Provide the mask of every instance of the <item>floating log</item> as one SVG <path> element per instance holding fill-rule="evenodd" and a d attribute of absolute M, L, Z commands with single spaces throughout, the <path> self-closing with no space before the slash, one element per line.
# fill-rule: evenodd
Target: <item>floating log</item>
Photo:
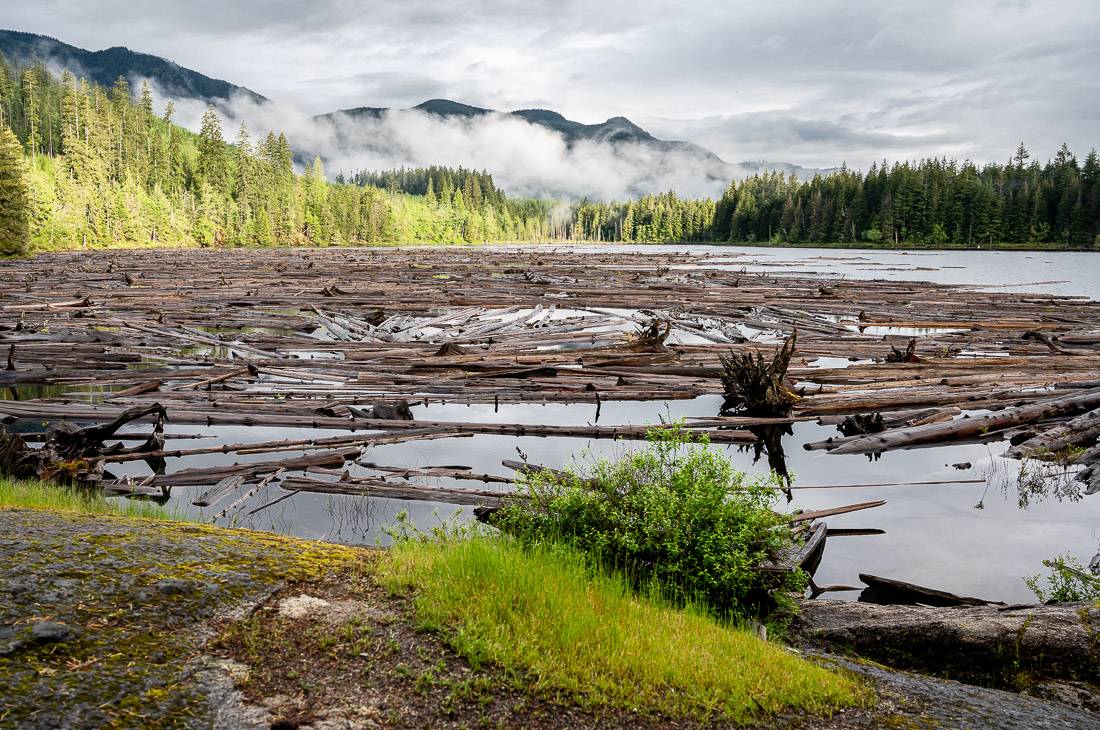
<path fill-rule="evenodd" d="M 504 494 L 490 491 L 470 489 L 431 487 L 404 481 L 388 481 L 381 479 L 351 478 L 334 481 L 327 481 L 306 477 L 290 477 L 283 480 L 280 485 L 283 489 L 293 491 L 306 491 L 319 493 L 353 495 L 404 500 L 429 501 L 466 505 L 491 506 L 499 505 Z"/>
<path fill-rule="evenodd" d="M 959 595 L 906 582 L 865 574 L 859 574 L 860 580 L 867 585 L 858 598 L 861 602 L 892 605 L 921 605 L 947 607 L 947 606 L 1004 605 L 1003 603 L 972 597 Z"/>
<path fill-rule="evenodd" d="M 922 445 L 983 435 L 992 431 L 1049 418 L 1068 415 L 1100 406 L 1100 389 L 1091 389 L 1082 393 L 1059 397 L 997 412 L 958 419 L 945 423 L 930 424 L 909 429 L 901 429 L 860 437 L 834 447 L 828 452 L 835 454 L 856 454 Z"/>
<path fill-rule="evenodd" d="M 1070 420 L 1056 425 L 1009 449 L 1004 455 L 1013 458 L 1037 458 L 1052 459 L 1065 458 L 1065 452 L 1072 447 L 1090 445 L 1100 440 L 1100 407 Z"/>
<path fill-rule="evenodd" d="M 245 477 L 241 476 L 231 476 L 223 479 L 210 489 L 204 492 L 191 502 L 194 506 L 205 507 L 215 504 L 223 499 L 241 486 L 245 481 Z"/>
<path fill-rule="evenodd" d="M 836 507 L 810 511 L 805 511 L 792 516 L 790 521 L 793 523 L 816 520 L 826 517 L 854 512 L 878 507 L 886 504 L 886 500 L 874 500 L 871 501 Z"/>
<path fill-rule="evenodd" d="M 22 402 L 0 401 L 0 413 L 22 419 L 105 422 L 132 406 L 163 405 L 173 423 L 332 429 L 369 439 L 376 430 L 395 437 L 434 425 L 453 434 L 643 439 L 649 426 L 596 427 L 586 424 L 617 401 L 676 401 L 724 393 L 722 358 L 771 364 L 797 328 L 797 356 L 786 363 L 787 388 L 800 396 L 783 423 L 881 412 L 888 433 L 934 423 L 955 429 L 960 411 L 1011 409 L 1100 388 L 1100 342 L 1094 332 L 1100 305 L 1084 298 L 976 290 L 924 282 L 823 280 L 824 271 L 792 272 L 790 262 L 757 262 L 755 274 L 730 270 L 738 252 L 592 252 L 479 249 L 386 250 L 335 248 L 322 250 L 187 250 L 94 251 L 14 260 L 0 274 L 0 353 L 16 345 L 13 370 L 0 383 Z M 431 418 L 433 404 L 571 404 L 579 406 L 570 424 L 400 422 L 358 417 L 373 403 L 428 403 L 418 418 Z M 747 428 L 761 426 L 767 418 L 714 418 L 690 418 L 686 427 L 717 442 L 753 443 Z M 885 349 L 905 351 L 914 327 L 922 327 L 919 362 L 880 362 Z M 657 320 L 662 346 L 630 348 L 630 331 Z M 1039 436 L 1082 411 L 1046 415 L 1022 424 Z M 235 454 L 260 453 L 273 442 L 244 436 Z M 159 459 L 176 452 L 189 468 L 200 452 L 165 448 Z M 1081 462 L 1082 475 L 1096 482 L 1093 463 Z M 205 487 L 231 474 L 206 474 Z M 190 272 L 186 287 L 176 281 L 179 270 Z M 244 376 L 242 356 L 257 369 Z M 1055 348 L 1024 333 L 1040 332 Z M 821 357 L 838 367 L 813 367 Z M 994 426 L 976 439 L 1005 430 Z M 301 450 L 324 446 L 318 438 Z"/>

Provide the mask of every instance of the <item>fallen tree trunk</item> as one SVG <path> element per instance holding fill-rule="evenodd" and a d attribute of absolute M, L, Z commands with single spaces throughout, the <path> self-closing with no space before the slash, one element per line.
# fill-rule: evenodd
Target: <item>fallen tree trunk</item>
<path fill-rule="evenodd" d="M 859 578 L 866 585 L 859 597 L 859 602 L 887 605 L 922 605 L 944 607 L 970 605 L 991 605 L 998 602 L 967 596 L 963 596 L 902 581 L 860 573 Z"/>
<path fill-rule="evenodd" d="M 1082 393 L 1042 401 L 1001 411 L 947 422 L 881 432 L 842 443 L 828 452 L 832 454 L 852 454 L 873 452 L 978 436 L 994 431 L 1043 419 L 1073 414 L 1100 407 L 1100 389 L 1091 389 Z"/>
<path fill-rule="evenodd" d="M 1071 420 L 1057 425 L 1009 449 L 1004 455 L 1013 458 L 1033 458 L 1056 459 L 1063 457 L 1070 447 L 1090 445 L 1100 438 L 1100 407 Z"/>
<path fill-rule="evenodd" d="M 1095 640 L 1095 628 L 1100 622 L 1100 607 L 1087 604 L 938 608 L 871 604 L 832 600 L 804 601 L 792 627 L 793 635 L 813 646 L 867 657 L 894 667 L 917 670 L 983 685 L 1014 687 L 1021 673 L 1057 679 L 1096 682 L 1100 665 L 1100 643 Z"/>

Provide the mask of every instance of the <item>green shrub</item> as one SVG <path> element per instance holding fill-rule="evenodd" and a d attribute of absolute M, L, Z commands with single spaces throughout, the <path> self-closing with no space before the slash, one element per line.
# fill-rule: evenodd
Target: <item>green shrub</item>
<path fill-rule="evenodd" d="M 1072 554 L 1068 553 L 1050 560 L 1044 560 L 1043 564 L 1051 570 L 1044 580 L 1044 576 L 1036 575 L 1025 579 L 1026 586 L 1044 603 L 1062 603 L 1096 601 L 1100 600 L 1100 577 L 1086 572 L 1085 568 Z"/>
<path fill-rule="evenodd" d="M 594 460 L 586 474 L 540 472 L 527 477 L 514 497 L 494 517 L 495 525 L 527 544 L 563 541 L 603 565 L 624 571 L 636 586 L 652 587 L 653 582 L 674 603 L 699 602 L 718 614 L 746 617 L 786 602 L 784 593 L 805 589 L 804 574 L 765 574 L 755 569 L 790 548 L 792 540 L 786 517 L 771 510 L 782 485 L 775 475 L 753 479 L 735 470 L 729 460 L 704 441 L 692 445 L 686 430 L 676 428 L 652 430 L 648 437 L 648 448 L 624 454 L 616 460 Z"/>

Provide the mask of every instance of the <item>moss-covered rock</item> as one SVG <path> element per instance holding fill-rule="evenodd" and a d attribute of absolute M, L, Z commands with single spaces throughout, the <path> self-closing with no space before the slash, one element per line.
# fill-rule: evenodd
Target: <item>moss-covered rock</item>
<path fill-rule="evenodd" d="M 209 708 L 204 695 L 189 678 L 188 662 L 198 653 L 203 623 L 217 614 L 255 603 L 287 581 L 305 580 L 346 569 L 365 559 L 363 551 L 255 532 L 220 529 L 201 525 L 29 510 L 0 510 L 0 697 L 4 698 L 0 719 L 1 727 L 209 727 Z"/>

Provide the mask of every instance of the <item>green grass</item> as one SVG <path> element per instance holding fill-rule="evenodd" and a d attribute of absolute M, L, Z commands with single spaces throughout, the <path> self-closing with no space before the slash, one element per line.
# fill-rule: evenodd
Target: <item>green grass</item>
<path fill-rule="evenodd" d="M 189 520 L 187 516 L 152 503 L 121 498 L 108 499 L 99 494 L 82 491 L 41 481 L 15 481 L 0 477 L 0 509 L 16 508 L 74 512 L 167 520 Z"/>
<path fill-rule="evenodd" d="M 698 608 L 675 609 L 654 598 L 637 598 L 621 576 L 588 568 L 585 558 L 564 548 L 524 547 L 504 537 L 474 537 L 463 539 L 400 542 L 378 563 L 378 581 L 395 592 L 414 590 L 413 604 L 418 621 L 428 630 L 439 631 L 454 649 L 476 666 L 491 664 L 504 668 L 519 686 L 573 699 L 586 706 L 603 705 L 682 717 L 722 718 L 739 723 L 755 722 L 785 711 L 826 715 L 839 708 L 865 703 L 870 694 L 852 677 L 817 666 L 743 629 L 723 625 Z"/>

